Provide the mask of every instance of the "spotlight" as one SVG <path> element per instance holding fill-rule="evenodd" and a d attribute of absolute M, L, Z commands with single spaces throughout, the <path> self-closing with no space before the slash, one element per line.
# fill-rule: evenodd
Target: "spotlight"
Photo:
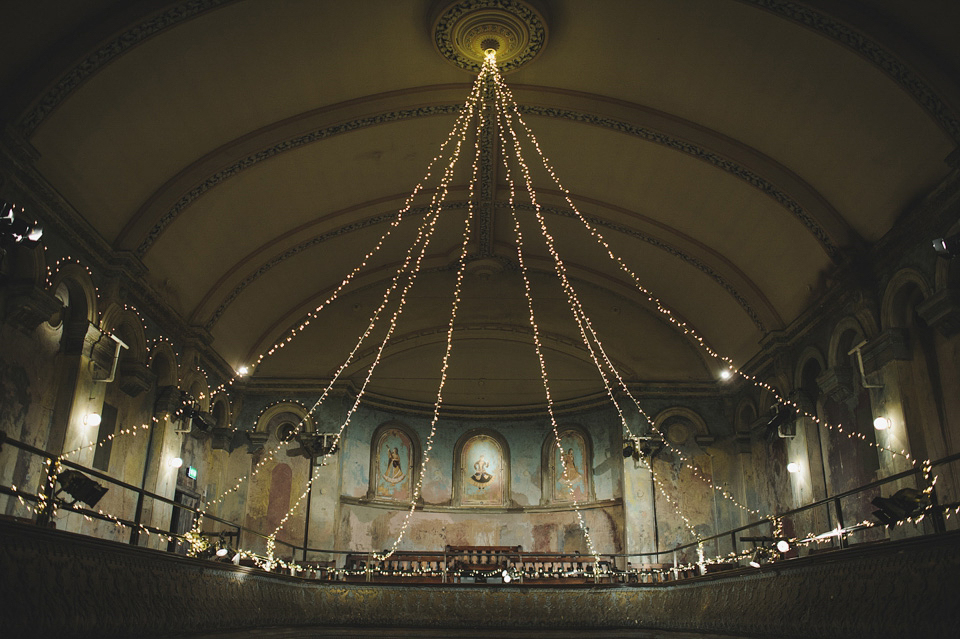
<path fill-rule="evenodd" d="M 731 378 L 732 374 L 730 370 L 728 369 L 723 369 L 720 373 L 720 378 L 723 380 L 728 380 Z"/>
<path fill-rule="evenodd" d="M 249 372 L 249 368 L 245 365 L 241 365 L 237 370 L 237 374 L 241 377 L 246 376 Z"/>
<path fill-rule="evenodd" d="M 891 424 L 889 419 L 885 417 L 881 416 L 876 418 L 873 423 L 875 429 L 881 431 L 889 429 Z"/>
<path fill-rule="evenodd" d="M 168 462 L 169 466 L 173 468 L 180 468 L 183 464 L 182 458 L 178 457 L 172 457 Z"/>
<path fill-rule="evenodd" d="M 777 550 L 782 553 L 786 553 L 790 550 L 790 546 L 789 542 L 785 539 L 781 539 L 777 541 L 776 546 Z"/>
<path fill-rule="evenodd" d="M 939 256 L 949 259 L 960 255 L 960 232 L 951 236 L 935 239 L 932 244 L 935 251 Z"/>
<path fill-rule="evenodd" d="M 95 412 L 91 412 L 84 416 L 83 420 L 83 424 L 88 427 L 95 427 L 99 426 L 102 420 L 101 415 Z"/>
<path fill-rule="evenodd" d="M 762 564 L 766 562 L 767 558 L 767 553 L 766 549 L 762 547 L 757 547 L 749 563 L 750 566 L 756 568 L 760 568 Z"/>
<path fill-rule="evenodd" d="M 880 523 L 888 526 L 922 513 L 930 504 L 929 496 L 921 491 L 911 488 L 904 488 L 899 490 L 890 497 L 875 497 L 871 503 L 878 508 L 873 514 Z"/>
<path fill-rule="evenodd" d="M 623 445 L 623 457 L 625 458 L 634 457 L 638 456 L 637 449 L 633 440 L 629 439 L 625 439 Z"/>
<path fill-rule="evenodd" d="M 800 471 L 800 465 L 796 462 L 790 462 L 787 466 L 787 471 L 790 473 L 796 473 Z"/>
<path fill-rule="evenodd" d="M 226 557 L 229 553 L 229 549 L 225 547 L 221 547 L 216 550 L 216 551 L 215 555 L 219 558 L 221 558 Z"/>
<path fill-rule="evenodd" d="M 70 504 L 71 506 L 78 501 L 85 503 L 93 509 L 108 490 L 108 489 L 76 470 L 64 470 L 57 477 L 57 481 L 61 487 L 57 494 L 64 491 L 73 497 L 75 501 Z"/>
<path fill-rule="evenodd" d="M 770 416 L 766 425 L 767 433 L 771 435 L 774 431 L 782 438 L 789 438 L 795 436 L 794 410 L 789 406 L 785 404 L 774 404 L 770 410 Z"/>
<path fill-rule="evenodd" d="M 36 223 L 31 224 L 16 216 L 17 208 L 22 215 L 24 209 L 12 203 L 2 202 L 0 206 L 0 244 L 19 245 L 31 248 L 37 245 L 43 234 L 42 227 Z"/>
<path fill-rule="evenodd" d="M 502 577 L 503 583 L 510 583 L 512 580 L 508 570 L 503 570 L 502 573 Z"/>

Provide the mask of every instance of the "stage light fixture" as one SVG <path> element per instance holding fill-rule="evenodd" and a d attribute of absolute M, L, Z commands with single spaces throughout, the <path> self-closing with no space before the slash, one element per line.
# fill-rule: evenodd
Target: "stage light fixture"
<path fill-rule="evenodd" d="M 637 449 L 635 444 L 633 440 L 629 439 L 625 439 L 623 445 L 623 458 L 638 457 Z"/>
<path fill-rule="evenodd" d="M 84 416 L 83 421 L 84 426 L 91 427 L 95 427 L 99 426 L 102 420 L 101 415 L 95 412 L 91 412 Z"/>
<path fill-rule="evenodd" d="M 766 562 L 766 551 L 763 547 L 759 547 L 755 549 L 755 550 L 750 561 L 749 560 L 749 565 L 754 568 L 760 568 L 762 564 Z"/>
<path fill-rule="evenodd" d="M 920 514 L 930 506 L 930 497 L 922 491 L 912 488 L 904 488 L 899 490 L 890 497 L 876 497 L 870 502 L 879 509 L 873 512 L 873 516 L 884 525 L 891 525 Z"/>
<path fill-rule="evenodd" d="M 169 466 L 173 468 L 181 468 L 183 464 L 183 460 L 180 456 L 171 458 L 168 462 Z"/>
<path fill-rule="evenodd" d="M 80 472 L 75 470 L 64 470 L 57 475 L 57 481 L 61 487 L 57 494 L 65 491 L 75 500 L 70 504 L 71 506 L 78 501 L 86 504 L 92 508 L 96 505 L 108 490 L 108 489 Z"/>
<path fill-rule="evenodd" d="M 0 245 L 18 245 L 31 248 L 37 245 L 43 234 L 43 228 L 37 223 L 29 223 L 16 215 L 24 213 L 24 209 L 12 203 L 2 202 L 0 206 Z"/>
<path fill-rule="evenodd" d="M 790 549 L 790 543 L 785 539 L 781 539 L 776 542 L 776 547 L 779 552 L 784 553 L 788 552 Z"/>
<path fill-rule="evenodd" d="M 800 465 L 796 462 L 791 462 L 787 464 L 787 471 L 792 474 L 800 471 Z"/>
<path fill-rule="evenodd" d="M 889 429 L 891 423 L 889 419 L 885 417 L 881 416 L 875 419 L 873 423 L 875 430 L 881 431 Z"/>
<path fill-rule="evenodd" d="M 960 233 L 955 234 L 947 237 L 943 237 L 933 240 L 933 247 L 936 253 L 940 256 L 949 259 L 960 255 Z"/>

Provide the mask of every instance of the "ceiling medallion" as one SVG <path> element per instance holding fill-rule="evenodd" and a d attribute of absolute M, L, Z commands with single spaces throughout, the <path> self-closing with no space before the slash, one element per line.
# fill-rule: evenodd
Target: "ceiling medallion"
<path fill-rule="evenodd" d="M 440 54 L 459 67 L 475 73 L 481 70 L 486 50 L 491 49 L 497 51 L 497 65 L 502 73 L 510 73 L 539 55 L 547 41 L 547 28 L 543 16 L 529 4 L 521 0 L 460 0 L 444 7 L 433 22 L 433 42 Z"/>

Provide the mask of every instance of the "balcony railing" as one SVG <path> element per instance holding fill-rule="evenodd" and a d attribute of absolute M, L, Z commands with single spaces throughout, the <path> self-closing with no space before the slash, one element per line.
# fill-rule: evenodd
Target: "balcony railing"
<path fill-rule="evenodd" d="M 210 549 L 229 546 L 231 550 L 221 558 L 210 552 L 209 558 L 278 570 L 279 565 L 301 577 L 320 580 L 377 582 L 563 584 L 592 583 L 661 583 L 743 566 L 757 549 L 762 549 L 768 560 L 815 553 L 825 549 L 837 550 L 885 539 L 887 534 L 864 537 L 866 531 L 885 529 L 876 522 L 852 522 L 844 502 L 877 493 L 879 489 L 895 483 L 915 480 L 921 485 L 924 480 L 922 469 L 914 468 L 746 525 L 665 550 L 645 553 L 607 553 L 597 556 L 574 553 L 527 553 L 521 547 L 477 546 L 448 546 L 442 551 L 399 551 L 379 560 L 380 553 L 314 548 L 276 540 L 278 561 L 250 552 L 236 553 L 236 549 L 267 544 L 266 534 L 123 481 L 69 460 L 59 460 L 60 465 L 137 495 L 132 518 L 120 517 L 68 502 L 50 491 L 49 474 L 41 483 L 40 495 L 19 488 L 0 484 L 0 493 L 33 504 L 31 522 L 49 526 L 55 511 L 73 513 L 128 529 L 127 544 L 142 545 L 144 533 L 169 540 L 168 550 L 184 553 L 191 543 L 188 535 L 142 523 L 146 499 L 189 513 L 191 522 L 201 515 L 210 528 L 199 534 L 211 540 Z M 946 515 L 960 510 L 960 503 L 939 504 L 935 488 L 929 490 L 929 504 L 899 523 L 913 534 L 940 534 L 946 532 Z M 11 446 L 43 460 L 49 472 L 58 462 L 57 455 L 0 434 L 0 446 Z M 785 537 L 784 527 L 795 529 L 797 521 L 827 521 L 827 528 L 789 536 L 790 549 L 782 552 L 771 547 Z M 960 452 L 931 463 L 933 469 L 949 467 L 960 459 Z M 864 508 L 860 498 L 856 510 Z"/>

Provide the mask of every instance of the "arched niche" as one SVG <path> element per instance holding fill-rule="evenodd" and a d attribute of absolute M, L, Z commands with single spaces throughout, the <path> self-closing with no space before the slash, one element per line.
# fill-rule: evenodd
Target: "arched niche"
<path fill-rule="evenodd" d="M 374 432 L 371 439 L 369 467 L 370 471 L 367 498 L 378 501 L 408 503 L 413 499 L 415 488 L 420 479 L 421 465 L 421 451 L 419 439 L 414 431 L 402 422 L 393 420 L 381 424 Z"/>
<path fill-rule="evenodd" d="M 187 373 L 182 381 L 181 388 L 187 392 L 191 399 L 191 402 L 199 406 L 200 410 L 206 412 L 209 410 L 210 399 L 209 394 L 209 385 L 203 374 L 196 370 Z"/>
<path fill-rule="evenodd" d="M 875 333 L 868 333 L 858 319 L 848 315 L 839 321 L 832 332 L 828 352 L 828 368 L 844 368 L 849 366 L 850 350 Z"/>
<path fill-rule="evenodd" d="M 593 481 L 593 459 L 592 442 L 588 432 L 579 425 L 571 424 L 559 427 L 556 435 L 551 429 L 546 437 L 542 446 L 541 457 L 541 502 L 545 504 L 580 503 L 595 500 Z M 559 447 L 557 439 L 559 434 Z"/>
<path fill-rule="evenodd" d="M 221 394 L 213 399 L 210 412 L 217 428 L 231 428 L 230 406 L 229 401 L 225 395 Z"/>
<path fill-rule="evenodd" d="M 60 312 L 54 314 L 48 322 L 51 327 L 61 329 L 60 346 L 62 352 L 73 355 L 81 354 L 88 330 L 96 323 L 97 311 L 97 293 L 88 271 L 78 264 L 63 264 L 51 281 L 50 289 L 62 305 Z"/>
<path fill-rule="evenodd" d="M 817 380 L 826 368 L 825 359 L 818 349 L 809 345 L 803 351 L 798 359 L 794 374 L 794 388 L 799 390 L 799 397 L 803 410 L 816 414 L 817 406 L 822 391 Z"/>
<path fill-rule="evenodd" d="M 161 388 L 177 385 L 179 378 L 179 373 L 176 355 L 171 345 L 166 342 L 162 342 L 154 347 L 148 358 L 149 366 L 155 377 L 157 386 Z"/>
<path fill-rule="evenodd" d="M 918 305 L 931 296 L 932 290 L 925 277 L 917 269 L 906 268 L 900 270 L 890 279 L 885 290 L 881 307 L 881 325 L 884 329 L 889 328 L 905 328 L 911 326 L 914 322 L 914 314 Z"/>
<path fill-rule="evenodd" d="M 453 504 L 458 506 L 482 508 L 492 507 L 497 508 L 509 505 L 511 492 L 510 461 L 509 447 L 501 434 L 491 429 L 472 429 L 459 438 L 454 448 L 453 487 Z"/>
<path fill-rule="evenodd" d="M 114 353 L 117 360 L 115 375 L 116 384 L 122 391 L 131 396 L 137 396 L 154 385 L 155 377 L 146 364 L 147 353 L 146 340 L 141 318 L 134 312 L 115 304 L 107 308 L 101 321 L 101 330 L 106 334 L 116 336 L 127 348 L 117 344 L 114 348 L 119 349 Z"/>
<path fill-rule="evenodd" d="M 114 334 L 126 344 L 127 348 L 123 354 L 123 359 L 141 362 L 145 362 L 147 353 L 146 342 L 142 322 L 139 316 L 134 312 L 112 303 L 105 311 L 100 324 L 101 330 L 108 334 Z"/>
<path fill-rule="evenodd" d="M 757 421 L 759 417 L 756 404 L 751 398 L 742 398 L 736 410 L 735 425 L 735 432 L 739 434 L 748 434 L 750 430 Z"/>
<path fill-rule="evenodd" d="M 265 409 L 258 417 L 254 431 L 271 435 L 282 441 L 290 441 L 294 435 L 287 433 L 309 433 L 315 431 L 315 425 L 306 408 L 295 402 L 284 401 L 273 404 Z"/>
<path fill-rule="evenodd" d="M 653 429 L 663 437 L 666 441 L 675 446 L 683 446 L 694 440 L 697 444 L 705 445 L 712 443 L 714 439 L 702 417 L 694 411 L 686 407 L 672 407 L 661 412 L 653 419 Z"/>

